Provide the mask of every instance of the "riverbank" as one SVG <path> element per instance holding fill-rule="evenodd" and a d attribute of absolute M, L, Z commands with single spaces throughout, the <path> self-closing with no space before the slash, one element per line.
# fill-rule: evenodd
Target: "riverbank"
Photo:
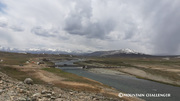
<path fill-rule="evenodd" d="M 80 62 L 76 64 L 86 65 L 87 67 L 98 68 L 105 68 L 118 72 L 124 73 L 135 76 L 138 78 L 150 80 L 163 83 L 172 85 L 176 86 L 180 86 L 180 64 L 180 60 L 175 58 L 173 58 L 170 60 L 164 60 L 160 58 L 155 58 L 151 59 L 151 58 L 146 59 L 142 58 L 95 58 Z"/>

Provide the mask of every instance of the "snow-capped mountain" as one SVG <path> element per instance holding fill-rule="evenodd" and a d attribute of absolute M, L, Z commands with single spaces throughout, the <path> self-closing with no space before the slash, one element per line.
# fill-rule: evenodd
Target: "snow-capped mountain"
<path fill-rule="evenodd" d="M 145 54 L 138 52 L 135 51 L 130 49 L 119 49 L 121 50 L 117 50 L 105 51 L 98 51 L 84 55 L 87 56 L 94 56 L 105 57 L 114 56 L 112 57 L 117 56 L 138 56 L 142 55 L 140 56 L 144 55 L 145 55 Z"/>
<path fill-rule="evenodd" d="M 39 54 L 40 52 L 40 54 L 44 53 L 49 54 L 66 54 L 70 52 L 67 50 L 54 49 L 50 48 L 30 48 L 24 49 L 10 48 L 8 46 L 8 48 L 0 46 L 0 51 L 10 52 L 23 53 L 32 53 Z"/>
<path fill-rule="evenodd" d="M 135 51 L 130 49 L 120 49 L 122 50 L 118 50 L 106 51 L 106 53 L 102 55 L 107 55 L 120 54 L 124 53 L 125 54 L 137 54 L 139 53 Z"/>
<path fill-rule="evenodd" d="M 60 49 L 56 48 L 58 49 L 50 48 L 34 48 L 20 49 L 14 48 L 4 47 L 0 46 L 0 51 L 11 52 L 22 53 L 26 53 L 41 54 L 69 54 L 78 55 L 86 52 L 79 50 L 72 51 L 70 50 Z"/>
<path fill-rule="evenodd" d="M 66 54 L 81 55 L 83 54 L 85 56 L 96 56 L 101 57 L 116 56 L 134 56 L 145 55 L 145 54 L 137 52 L 133 50 L 129 49 L 114 50 L 108 51 L 98 51 L 89 53 L 89 52 L 87 53 L 81 50 L 72 51 L 70 50 L 57 49 L 49 48 L 35 48 L 21 49 L 5 47 L 0 46 L 0 51 L 12 52 L 21 53 L 26 53 L 41 54 Z"/>

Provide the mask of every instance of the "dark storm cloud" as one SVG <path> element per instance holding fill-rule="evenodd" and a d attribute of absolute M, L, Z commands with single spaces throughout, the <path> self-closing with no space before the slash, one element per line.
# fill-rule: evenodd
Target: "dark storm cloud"
<path fill-rule="evenodd" d="M 113 2 L 109 1 L 103 1 L 104 6 L 108 7 L 110 3 L 114 4 L 114 5 L 119 3 L 119 6 L 122 6 L 121 8 L 113 10 L 115 11 L 113 12 L 108 12 L 109 15 L 112 15 L 107 19 L 103 19 L 108 15 L 101 15 L 102 20 L 92 21 L 94 7 L 93 9 L 90 2 L 89 3 L 85 2 L 81 3 L 76 2 L 76 4 L 73 10 L 71 10 L 65 20 L 65 25 L 64 30 L 68 32 L 70 34 L 77 35 L 81 35 L 85 36 L 89 38 L 94 38 L 106 40 L 106 35 L 108 35 L 113 31 L 117 31 L 122 40 L 130 40 L 128 41 L 134 40 L 134 37 L 139 37 L 137 36 L 141 35 L 140 39 L 135 39 L 136 42 L 145 45 L 150 43 L 154 49 L 152 49 L 154 54 L 170 54 L 177 54 L 180 46 L 180 38 L 179 40 L 180 34 L 179 35 L 180 29 L 180 8 L 179 10 L 180 5 L 180 1 L 176 0 L 149 0 L 145 1 L 141 0 L 137 0 L 137 2 L 131 1 L 120 1 L 122 0 Z M 113 15 L 114 15 L 118 17 L 114 18 Z M 142 40 L 147 39 L 146 42 Z M 108 8 L 107 8 L 103 10 L 108 10 Z M 117 14 L 113 13 L 116 12 Z M 123 10 L 118 10 L 121 9 Z M 140 26 L 141 28 L 138 27 Z M 119 29 L 114 29 L 117 28 Z"/>
<path fill-rule="evenodd" d="M 88 25 L 84 26 L 82 24 L 82 20 L 70 21 L 73 19 L 69 20 L 66 22 L 66 26 L 65 29 L 68 33 L 76 35 L 83 35 L 90 38 L 95 38 L 104 39 L 105 37 L 105 35 L 109 34 L 113 29 L 115 25 L 114 25 L 113 21 L 109 20 L 110 21 L 103 22 L 91 23 L 91 21 Z"/>
<path fill-rule="evenodd" d="M 135 23 L 131 22 L 126 22 L 124 26 L 125 26 L 124 31 L 125 34 L 124 39 L 126 40 L 131 39 L 135 36 L 133 35 L 136 35 L 137 31 L 138 31 L 137 26 Z"/>
<path fill-rule="evenodd" d="M 115 27 L 115 23 L 113 19 L 107 19 L 103 21 L 92 21 L 91 17 L 93 16 L 92 13 L 91 0 L 83 0 L 85 1 L 77 2 L 73 10 L 69 13 L 67 18 L 65 20 L 65 24 L 64 31 L 65 29 L 68 33 L 76 35 L 83 35 L 89 38 L 97 38 L 101 39 L 105 38 L 105 35 L 109 34 L 114 28 Z"/>
<path fill-rule="evenodd" d="M 145 11 L 150 13 L 145 15 L 147 16 L 146 17 L 150 16 L 148 17 L 149 21 L 151 21 L 152 29 L 155 33 L 154 38 L 151 40 L 153 41 L 154 49 L 155 53 L 164 54 L 169 54 L 169 53 L 173 54 L 177 54 L 180 46 L 180 19 L 179 21 L 180 15 L 180 8 L 179 10 L 180 5 L 180 1 L 176 0 L 159 0 L 161 1 L 154 0 L 156 1 L 151 1 L 151 3 L 145 4 L 149 6 L 146 10 L 148 11 Z"/>

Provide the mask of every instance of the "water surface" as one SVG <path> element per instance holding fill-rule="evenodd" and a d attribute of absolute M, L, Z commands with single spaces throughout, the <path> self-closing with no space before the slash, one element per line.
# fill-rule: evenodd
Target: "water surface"
<path fill-rule="evenodd" d="M 144 99 L 148 101 L 180 101 L 180 87 L 176 87 L 171 85 L 164 84 L 152 81 L 141 79 L 139 79 L 133 76 L 125 75 L 114 75 L 106 74 L 94 73 L 90 72 L 87 70 L 82 69 L 79 67 L 59 67 L 59 69 L 60 69 L 67 72 L 75 74 L 81 76 L 85 77 L 98 81 L 102 83 L 110 86 L 117 89 L 118 90 L 125 93 L 135 94 L 137 93 L 141 94 L 145 94 L 149 93 L 154 94 L 160 93 L 162 94 L 167 93 L 171 94 L 171 97 L 166 98 L 160 97 L 161 98 L 149 97 L 145 97 L 141 98 Z M 68 63 L 72 64 L 73 61 L 67 61 L 63 62 L 58 62 L 61 64 L 65 63 L 68 64 Z"/>

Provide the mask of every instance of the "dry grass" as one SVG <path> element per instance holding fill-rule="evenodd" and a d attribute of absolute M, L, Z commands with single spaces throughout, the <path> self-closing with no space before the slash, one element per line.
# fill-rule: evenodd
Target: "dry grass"
<path fill-rule="evenodd" d="M 6 74 L 11 77 L 16 79 L 20 81 L 24 81 L 26 77 L 27 78 L 32 78 L 34 82 L 34 83 L 41 84 L 45 84 L 45 82 L 44 82 L 38 78 L 32 77 L 30 72 L 27 73 L 27 72 L 20 71 L 19 69 L 10 67 L 8 66 L 4 66 L 0 65 L 0 71 Z"/>

